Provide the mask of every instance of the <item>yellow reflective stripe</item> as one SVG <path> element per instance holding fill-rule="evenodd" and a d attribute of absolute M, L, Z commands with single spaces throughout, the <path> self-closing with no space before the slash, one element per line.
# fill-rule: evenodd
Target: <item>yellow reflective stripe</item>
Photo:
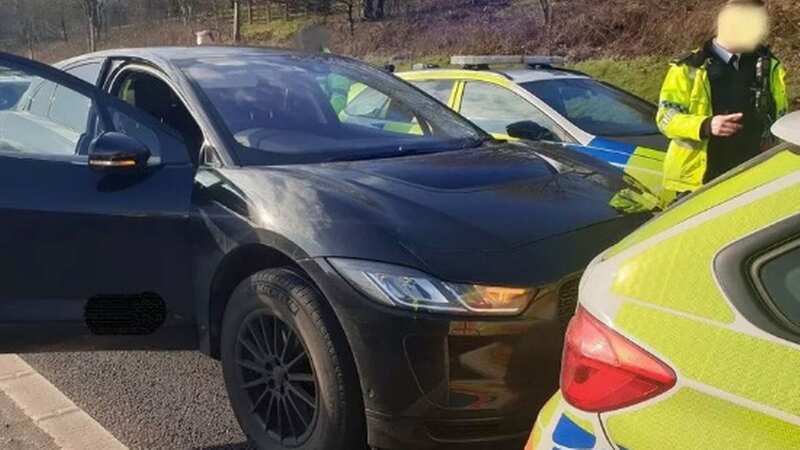
<path fill-rule="evenodd" d="M 663 106 L 665 102 L 661 102 L 662 104 L 662 108 L 665 108 L 664 112 L 662 116 L 659 120 L 659 130 L 667 130 L 670 124 L 675 117 L 680 114 L 687 114 L 682 110 L 686 108 L 678 109 L 671 107 L 667 107 Z"/>
<path fill-rule="evenodd" d="M 800 429 L 794 425 L 688 388 L 684 388 L 667 398 L 648 407 L 611 416 L 607 421 L 609 436 L 614 443 L 629 449 L 672 449 L 691 450 L 695 449 L 782 450 L 800 448 Z M 780 392 L 789 398 L 797 390 Z M 729 378 L 736 378 L 738 374 L 730 373 Z"/>
<path fill-rule="evenodd" d="M 461 108 L 465 84 L 461 81 L 458 81 L 455 86 L 453 94 L 452 94 L 450 107 L 455 111 L 459 112 Z"/>
<path fill-rule="evenodd" d="M 797 213 L 800 202 L 800 183 L 789 187 L 696 226 L 668 239 L 659 242 L 623 263 L 620 267 L 612 287 L 613 293 L 719 322 L 730 323 L 734 321 L 734 314 L 716 283 L 712 265 L 715 256 L 725 246 L 757 230 Z"/>
<path fill-rule="evenodd" d="M 800 379 L 792 375 L 800 365 L 800 351 L 778 341 L 768 340 L 737 332 L 728 328 L 672 314 L 627 301 L 620 309 L 614 321 L 614 326 L 628 336 L 652 349 L 670 365 L 680 372 L 680 377 L 694 380 L 795 416 L 800 416 L 800 395 L 789 394 L 800 392 Z M 696 301 L 705 300 L 702 295 L 697 295 Z"/>
<path fill-rule="evenodd" d="M 537 423 L 541 423 L 544 427 L 550 424 L 554 417 L 553 417 L 558 408 L 561 404 L 563 398 L 561 392 L 559 391 L 551 397 L 548 401 L 540 411 L 538 416 Z"/>
<path fill-rule="evenodd" d="M 648 159 L 653 161 L 653 167 L 661 167 L 665 158 L 666 154 L 664 150 L 658 150 L 645 147 L 637 147 L 634 152 L 634 156 Z"/>
<path fill-rule="evenodd" d="M 457 69 L 458 70 L 432 70 L 409 72 L 401 72 L 397 74 L 400 78 L 411 81 L 426 80 L 462 80 L 483 81 L 509 88 L 514 88 L 514 83 L 503 75 L 494 72 Z"/>
<path fill-rule="evenodd" d="M 498 133 L 491 133 L 491 134 L 495 139 L 508 141 L 511 142 L 517 142 L 521 140 L 517 138 L 514 138 L 506 134 Z"/>
<path fill-rule="evenodd" d="M 608 257 L 618 254 L 698 214 L 735 197 L 795 171 L 800 170 L 800 156 L 788 151 L 781 151 L 766 161 L 743 172 L 698 194 L 695 198 L 665 212 L 623 240 L 609 251 Z"/>
<path fill-rule="evenodd" d="M 533 429 L 526 446 L 524 450 L 536 450 L 542 442 L 542 438 L 546 429 L 554 428 L 555 424 L 550 423 L 554 418 L 556 412 L 560 409 L 562 397 L 558 391 L 545 405 L 540 411 L 537 419 L 534 424 Z"/>
<path fill-rule="evenodd" d="M 391 132 L 408 134 L 419 135 L 423 135 L 421 127 L 417 124 L 397 122 L 390 122 L 385 124 L 383 128 L 386 131 L 391 131 Z"/>

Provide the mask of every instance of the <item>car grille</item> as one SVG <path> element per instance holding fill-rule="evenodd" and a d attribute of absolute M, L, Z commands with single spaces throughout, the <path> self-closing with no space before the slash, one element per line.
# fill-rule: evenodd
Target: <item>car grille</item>
<path fill-rule="evenodd" d="M 558 295 L 559 299 L 558 310 L 558 314 L 559 320 L 565 330 L 570 320 L 573 316 L 577 308 L 580 277 L 577 276 L 564 282 L 559 288 Z"/>

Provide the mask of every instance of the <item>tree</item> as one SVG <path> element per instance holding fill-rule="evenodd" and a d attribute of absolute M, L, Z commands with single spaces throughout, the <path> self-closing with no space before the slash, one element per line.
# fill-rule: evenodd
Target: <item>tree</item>
<path fill-rule="evenodd" d="M 385 0 L 363 0 L 363 17 L 367 20 L 382 20 L 385 16 Z"/>
<path fill-rule="evenodd" d="M 177 0 L 177 6 L 182 20 L 184 24 L 188 24 L 195 14 L 195 10 L 197 6 L 198 0 Z"/>
<path fill-rule="evenodd" d="M 355 22 L 356 18 L 355 15 L 355 11 L 357 3 L 361 0 L 338 0 L 346 9 L 350 35 L 353 36 L 355 32 Z"/>
<path fill-rule="evenodd" d="M 102 15 L 106 0 L 77 0 L 80 5 L 83 9 L 87 23 L 87 34 L 89 51 L 93 52 L 97 50 L 97 45 L 100 35 L 100 31 L 102 24 Z"/>
<path fill-rule="evenodd" d="M 37 27 L 37 17 L 40 13 L 41 5 L 37 2 L 26 0 L 14 0 L 12 3 L 12 9 L 15 19 L 15 25 L 17 40 L 24 45 L 30 58 L 34 58 L 34 46 L 39 39 L 39 31 L 40 27 Z"/>
<path fill-rule="evenodd" d="M 542 11 L 544 17 L 545 23 L 548 27 L 551 25 L 552 19 L 552 7 L 551 0 L 539 0 Z"/>

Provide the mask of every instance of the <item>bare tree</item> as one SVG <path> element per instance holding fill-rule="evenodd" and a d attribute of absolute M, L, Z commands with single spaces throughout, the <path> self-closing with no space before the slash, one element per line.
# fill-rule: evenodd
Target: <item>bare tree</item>
<path fill-rule="evenodd" d="M 16 19 L 15 24 L 17 40 L 24 45 L 30 58 L 34 58 L 34 47 L 38 39 L 38 30 L 36 26 L 36 19 L 38 12 L 37 3 L 27 0 L 14 0 L 12 4 L 12 10 Z"/>
<path fill-rule="evenodd" d="M 382 20 L 385 16 L 385 0 L 363 0 L 363 9 L 362 13 L 364 18 L 367 20 Z"/>
<path fill-rule="evenodd" d="M 180 14 L 182 22 L 187 25 L 194 16 L 198 1 L 196 0 L 177 0 L 177 4 Z"/>
<path fill-rule="evenodd" d="M 97 50 L 97 44 L 100 37 L 100 32 L 102 24 L 102 15 L 106 0 L 77 0 L 80 5 L 83 9 L 87 23 L 87 34 L 89 50 L 93 52 Z"/>
<path fill-rule="evenodd" d="M 553 16 L 552 15 L 552 5 L 551 0 L 539 0 L 543 15 L 545 23 L 548 27 L 551 25 Z"/>
<path fill-rule="evenodd" d="M 337 0 L 346 8 L 347 14 L 347 18 L 349 26 L 349 31 L 352 38 L 355 32 L 355 23 L 356 17 L 355 10 L 358 3 L 362 0 Z"/>

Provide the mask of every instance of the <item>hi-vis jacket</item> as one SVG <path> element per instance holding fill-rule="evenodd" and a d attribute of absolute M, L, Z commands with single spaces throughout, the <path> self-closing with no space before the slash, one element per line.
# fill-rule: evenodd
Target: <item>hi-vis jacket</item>
<path fill-rule="evenodd" d="M 671 141 L 664 165 L 664 188 L 676 192 L 694 191 L 702 186 L 707 167 L 707 151 L 710 139 L 703 136 L 702 128 L 705 121 L 714 115 L 711 93 L 711 85 L 707 70 L 711 60 L 710 50 L 702 49 L 681 60 L 672 63 L 661 92 L 657 120 L 659 128 Z M 788 98 L 785 81 L 786 73 L 784 67 L 765 47 L 758 51 L 763 53 L 769 64 L 769 72 L 765 73 L 764 84 L 772 94 L 773 101 L 769 103 L 771 111 L 766 114 L 774 121 L 788 112 Z"/>

